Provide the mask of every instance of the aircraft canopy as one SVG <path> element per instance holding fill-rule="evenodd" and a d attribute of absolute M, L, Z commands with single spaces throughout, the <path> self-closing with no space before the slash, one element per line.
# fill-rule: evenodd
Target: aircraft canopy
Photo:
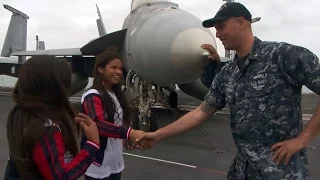
<path fill-rule="evenodd" d="M 131 11 L 135 10 L 138 6 L 143 5 L 141 4 L 156 2 L 171 2 L 171 0 L 132 0 L 131 7 Z"/>

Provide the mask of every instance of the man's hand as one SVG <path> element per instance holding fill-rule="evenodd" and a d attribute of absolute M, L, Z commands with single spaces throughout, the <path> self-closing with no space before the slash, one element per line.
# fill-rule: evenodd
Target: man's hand
<path fill-rule="evenodd" d="M 160 138 L 157 134 L 157 132 L 151 132 L 147 133 L 143 136 L 141 138 L 137 139 L 136 140 L 134 143 L 136 145 L 140 145 L 147 149 L 150 149 L 152 145 L 154 145 L 158 140 L 159 142 Z"/>
<path fill-rule="evenodd" d="M 131 142 L 135 142 L 138 139 L 145 139 L 143 138 L 147 135 L 146 134 L 144 131 L 138 130 L 132 130 L 129 136 L 129 138 Z M 149 149 L 151 147 L 147 144 L 143 144 L 139 143 L 141 144 L 134 144 L 132 145 L 136 148 L 143 149 L 147 148 L 145 149 Z"/>
<path fill-rule="evenodd" d="M 209 51 L 210 55 L 209 59 L 210 58 L 217 62 L 220 62 L 220 57 L 215 48 L 210 44 L 204 44 L 200 47 L 202 48 Z"/>
<path fill-rule="evenodd" d="M 278 143 L 272 146 L 271 149 L 271 150 L 276 152 L 275 153 L 272 158 L 272 160 L 278 164 L 278 165 L 284 161 L 284 163 L 286 166 L 289 162 L 291 157 L 297 152 L 303 149 L 307 146 L 307 142 L 302 138 L 298 138 L 300 137 Z"/>
<path fill-rule="evenodd" d="M 140 149 L 142 148 L 138 145 L 135 146 L 131 141 L 124 139 L 123 140 L 123 146 L 125 150 L 130 151 L 134 151 L 136 149 Z"/>
<path fill-rule="evenodd" d="M 133 130 L 133 128 L 129 136 L 129 141 L 130 139 L 133 143 L 136 139 L 143 137 L 146 133 L 144 131 L 138 130 Z"/>

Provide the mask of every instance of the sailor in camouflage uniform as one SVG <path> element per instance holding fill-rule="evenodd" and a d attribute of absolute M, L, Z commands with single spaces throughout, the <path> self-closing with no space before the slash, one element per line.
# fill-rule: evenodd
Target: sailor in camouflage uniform
<path fill-rule="evenodd" d="M 308 123 L 304 130 L 303 126 L 301 108 L 301 91 L 303 84 L 320 96 L 320 68 L 319 59 L 311 52 L 305 48 L 281 42 L 272 42 L 262 41 L 258 38 L 253 36 L 251 29 L 251 14 L 241 3 L 225 3 L 214 18 L 203 22 L 204 27 L 215 27 L 217 31 L 217 36 L 228 50 L 236 50 L 236 57 L 224 66 L 213 80 L 210 90 L 201 106 L 182 117 L 173 123 L 155 132 L 147 134 L 143 139 L 152 144 L 162 139 L 194 128 L 217 111 L 223 109 L 227 103 L 230 109 L 230 123 L 234 140 L 237 149 L 237 153 L 226 179 L 239 180 L 309 180 L 309 170 L 306 149 L 307 144 L 320 132 L 320 106 L 318 106 L 316 114 Z M 213 59 L 219 63 L 219 57 L 211 45 L 204 45 L 203 48 L 209 50 Z"/>
<path fill-rule="evenodd" d="M 309 51 L 303 48 L 284 43 L 264 42 L 255 37 L 255 39 L 252 50 L 249 56 L 242 59 L 237 57 L 223 68 L 214 80 L 209 93 L 205 98 L 205 102 L 213 108 L 222 109 L 226 103 L 229 105 L 231 117 L 230 122 L 232 132 L 238 152 L 230 171 L 228 175 L 229 179 L 267 179 L 308 179 L 308 169 L 307 156 L 305 150 L 299 152 L 292 156 L 289 164 L 279 166 L 272 162 L 272 152 L 270 148 L 275 143 L 296 137 L 300 134 L 302 129 L 301 106 L 301 86 L 305 85 L 316 92 L 320 94 L 320 68 L 317 57 Z M 241 61 L 245 63 L 240 66 Z"/>

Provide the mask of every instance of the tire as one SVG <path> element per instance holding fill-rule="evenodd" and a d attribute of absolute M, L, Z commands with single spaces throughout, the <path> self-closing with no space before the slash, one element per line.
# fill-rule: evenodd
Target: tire
<path fill-rule="evenodd" d="M 134 113 L 132 118 L 131 127 L 132 128 L 136 130 L 142 130 L 146 132 L 154 132 L 158 130 L 158 124 L 157 119 L 155 115 L 153 115 L 149 118 L 148 119 L 147 125 L 143 125 L 142 122 L 141 124 L 138 116 L 137 113 Z"/>
<path fill-rule="evenodd" d="M 169 97 L 169 101 L 168 99 L 170 107 L 175 108 L 173 109 L 177 108 L 178 104 L 178 96 L 177 92 L 170 92 Z"/>
<path fill-rule="evenodd" d="M 154 132 L 158 130 L 158 119 L 156 115 L 154 113 L 152 116 L 151 114 L 150 123 L 150 128 L 149 132 Z"/>

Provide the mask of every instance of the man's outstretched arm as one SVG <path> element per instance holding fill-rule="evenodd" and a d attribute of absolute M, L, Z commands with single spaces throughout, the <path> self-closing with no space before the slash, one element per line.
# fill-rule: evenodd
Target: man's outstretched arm
<path fill-rule="evenodd" d="M 218 110 L 224 109 L 226 102 L 225 104 L 224 85 L 224 80 L 226 76 L 225 70 L 222 69 L 213 81 L 210 90 L 199 107 L 180 118 L 176 121 L 162 128 L 155 132 L 147 133 L 143 138 L 139 139 L 134 143 L 138 144 L 142 144 L 144 147 L 149 148 L 153 144 L 162 139 L 167 137 L 176 135 L 178 134 L 195 128 L 202 124 L 203 122 L 211 116 Z"/>
<path fill-rule="evenodd" d="M 153 134 L 157 137 L 157 141 L 167 137 L 176 135 L 180 133 L 188 131 L 195 128 L 199 126 L 207 119 L 214 114 L 217 110 L 216 108 L 210 106 L 208 102 L 204 101 L 199 107 L 183 116 L 176 121 L 160 129 Z"/>

